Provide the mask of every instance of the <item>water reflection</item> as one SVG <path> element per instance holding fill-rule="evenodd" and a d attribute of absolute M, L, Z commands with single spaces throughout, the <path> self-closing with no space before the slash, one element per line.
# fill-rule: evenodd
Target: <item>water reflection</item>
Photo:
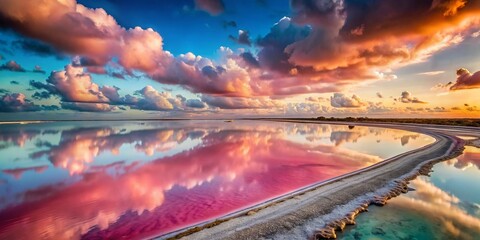
<path fill-rule="evenodd" d="M 239 121 L 232 123 L 208 121 L 175 122 L 53 123 L 0 126 L 0 156 L 0 239 L 29 239 L 41 237 L 55 239 L 107 237 L 112 238 L 139 238 L 169 232 L 182 227 L 217 217 L 236 210 L 247 207 L 305 186 L 369 166 L 394 155 L 432 143 L 432 138 L 417 134 L 405 142 L 403 137 L 413 135 L 404 131 L 378 128 L 360 127 L 350 129 L 345 126 Z"/>
<path fill-rule="evenodd" d="M 368 239 L 378 237 L 386 239 L 477 239 L 480 234 L 480 188 L 478 184 L 480 180 L 480 170 L 479 166 L 480 148 L 467 147 L 464 154 L 457 158 L 436 165 L 431 178 L 421 177 L 412 181 L 411 186 L 416 190 L 391 200 L 384 208 L 372 207 L 368 213 L 360 215 L 358 219 L 358 225 L 347 229 L 345 233 L 338 235 L 342 239 Z"/>

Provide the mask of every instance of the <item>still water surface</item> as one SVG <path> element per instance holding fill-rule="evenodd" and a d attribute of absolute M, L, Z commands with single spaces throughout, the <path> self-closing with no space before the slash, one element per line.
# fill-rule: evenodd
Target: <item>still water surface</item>
<path fill-rule="evenodd" d="M 370 207 L 369 212 L 360 214 L 357 220 L 357 225 L 347 228 L 344 233 L 339 233 L 339 239 L 357 240 L 392 239 L 458 239 L 473 240 L 480 239 L 480 149 L 472 147 L 466 147 L 464 154 L 455 159 L 440 163 L 435 165 L 431 177 L 420 177 L 414 180 L 409 184 L 416 190 L 390 200 L 385 207 Z"/>
<path fill-rule="evenodd" d="M 160 235 L 234 212 L 293 191 L 300 188 L 336 177 L 369 166 L 392 156 L 430 144 L 435 140 L 425 135 L 405 131 L 381 128 L 331 125 L 283 123 L 252 121 L 237 121 L 230 123 L 219 121 L 179 121 L 173 122 L 133 121 L 129 122 L 58 122 L 27 124 L 5 124 L 0 126 L 0 239 L 63 239 L 122 238 L 133 239 Z"/>

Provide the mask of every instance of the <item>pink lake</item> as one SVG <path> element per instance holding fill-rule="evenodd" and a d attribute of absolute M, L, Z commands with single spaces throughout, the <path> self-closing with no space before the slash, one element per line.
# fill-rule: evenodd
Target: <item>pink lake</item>
<path fill-rule="evenodd" d="M 343 125 L 282 123 L 261 121 L 235 121 L 230 123 L 221 121 L 124 121 L 118 122 L 58 122 L 17 125 L 0 125 L 0 239 L 80 239 L 117 238 L 136 239 L 158 236 L 235 212 L 304 187 L 364 168 L 388 158 L 432 143 L 434 139 L 428 136 L 412 132 L 384 128 L 358 127 L 351 129 Z"/>

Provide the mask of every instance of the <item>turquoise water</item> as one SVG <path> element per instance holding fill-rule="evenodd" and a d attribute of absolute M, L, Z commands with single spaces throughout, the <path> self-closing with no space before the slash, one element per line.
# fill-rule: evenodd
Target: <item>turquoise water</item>
<path fill-rule="evenodd" d="M 342 233 L 337 234 L 339 239 L 371 240 L 378 239 L 480 239 L 480 148 L 467 147 L 464 154 L 455 159 L 435 165 L 431 177 L 420 177 L 412 181 L 410 185 L 415 190 L 389 201 L 387 205 L 383 207 L 369 206 L 369 212 L 360 214 L 357 220 L 357 225 L 349 227 Z"/>

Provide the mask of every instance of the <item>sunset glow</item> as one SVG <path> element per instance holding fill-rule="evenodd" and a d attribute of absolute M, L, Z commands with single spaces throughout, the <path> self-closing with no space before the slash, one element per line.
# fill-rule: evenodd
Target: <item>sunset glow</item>
<path fill-rule="evenodd" d="M 166 2 L 142 1 L 132 5 L 130 1 L 57 0 L 29 1 L 25 0 L 3 0 L 0 4 L 0 115 L 2 120 L 49 119 L 214 118 L 256 116 L 288 117 L 345 116 L 396 117 L 478 117 L 480 112 L 480 26 L 480 0 L 379 0 L 369 1 L 335 0 L 248 1 L 188 0 Z"/>

